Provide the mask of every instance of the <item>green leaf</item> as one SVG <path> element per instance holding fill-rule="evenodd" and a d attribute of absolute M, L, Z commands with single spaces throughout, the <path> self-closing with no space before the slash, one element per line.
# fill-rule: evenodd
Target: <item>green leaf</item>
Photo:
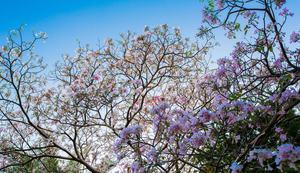
<path fill-rule="evenodd" d="M 260 52 L 260 53 L 264 50 L 263 46 L 262 46 L 258 48 L 258 52 Z"/>
<path fill-rule="evenodd" d="M 244 31 L 248 30 L 250 28 L 247 24 L 244 29 Z"/>
<path fill-rule="evenodd" d="M 283 82 L 286 80 L 284 79 L 280 79 L 279 82 L 279 86 L 281 90 L 283 87 Z M 283 78 L 284 78 L 284 77 L 283 76 Z"/>
<path fill-rule="evenodd" d="M 244 95 L 237 93 L 234 94 L 240 97 L 242 97 Z"/>
<path fill-rule="evenodd" d="M 237 102 L 238 98 L 237 96 L 241 97 L 242 95 L 243 94 L 233 93 L 231 94 L 230 95 L 229 93 L 228 98 L 232 98 L 235 102 L 236 100 Z"/>
<path fill-rule="evenodd" d="M 236 101 L 237 101 L 237 99 L 236 95 L 232 95 L 232 99 Z"/>
<path fill-rule="evenodd" d="M 79 41 L 77 38 L 76 41 Z"/>
<path fill-rule="evenodd" d="M 281 79 L 279 80 L 279 84 L 280 84 L 285 80 Z"/>
<path fill-rule="evenodd" d="M 243 34 L 246 35 L 249 29 L 250 28 L 252 27 L 249 27 L 247 24 L 244 29 L 245 33 Z"/>
<path fill-rule="evenodd" d="M 235 29 L 239 29 L 240 27 L 240 23 L 236 23 Z"/>
<path fill-rule="evenodd" d="M 286 80 L 287 79 L 287 75 L 284 75 L 282 79 Z"/>
<path fill-rule="evenodd" d="M 287 76 L 287 79 L 292 80 L 293 79 L 291 75 L 289 73 Z"/>
<path fill-rule="evenodd" d="M 270 52 L 273 52 L 273 47 L 271 45 L 269 48 Z"/>
<path fill-rule="evenodd" d="M 185 52 L 186 55 L 188 55 L 188 52 Z"/>

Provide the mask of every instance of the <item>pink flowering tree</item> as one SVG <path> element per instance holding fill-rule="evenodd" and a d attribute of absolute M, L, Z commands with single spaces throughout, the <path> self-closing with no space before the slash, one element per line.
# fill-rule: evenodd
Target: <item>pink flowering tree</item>
<path fill-rule="evenodd" d="M 154 113 L 150 114 L 149 110 L 163 102 L 175 102 L 173 104 L 190 105 L 190 100 L 196 100 L 196 96 L 191 95 L 193 88 L 189 88 L 189 82 L 193 82 L 204 73 L 208 71 L 208 61 L 205 60 L 205 56 L 214 45 L 210 42 L 211 38 L 207 37 L 201 44 L 197 42 L 192 43 L 187 39 L 181 38 L 180 28 L 169 28 L 167 24 L 155 27 L 144 27 L 144 33 L 139 35 L 131 32 L 121 35 L 120 40 L 105 39 L 105 44 L 96 50 L 90 49 L 88 45 L 76 49 L 76 56 L 63 55 L 63 60 L 55 64 L 51 74 L 46 79 L 40 72 L 46 68 L 42 63 L 42 59 L 36 56 L 32 51 L 35 40 L 46 38 L 45 33 L 34 35 L 34 41 L 27 43 L 22 40 L 22 27 L 17 31 L 12 31 L 8 38 L 6 45 L 1 48 L 0 55 L 0 122 L 1 126 L 0 133 L 0 171 L 15 172 L 17 167 L 24 170 L 27 164 L 37 163 L 34 169 L 30 169 L 29 172 L 52 172 L 46 159 L 52 158 L 56 159 L 62 172 L 85 170 L 92 172 L 106 172 L 120 165 L 119 160 L 127 156 L 127 151 L 135 149 L 137 145 L 128 141 L 129 148 L 124 149 L 124 156 L 114 152 L 114 144 L 116 140 L 124 140 L 134 134 L 137 139 L 142 130 L 147 133 L 149 140 L 153 136 L 152 131 L 153 119 L 159 120 Z M 55 81 L 51 88 L 47 84 L 48 80 Z M 164 107 L 156 111 L 165 111 Z M 161 123 L 156 125 L 161 129 Z M 141 139 L 147 137 L 143 135 Z"/>
<path fill-rule="evenodd" d="M 299 171 L 300 165 L 299 114 L 300 92 L 299 84 L 300 76 L 300 52 L 298 48 L 292 49 L 288 45 L 295 47 L 299 42 L 300 37 L 297 31 L 292 32 L 285 41 L 284 23 L 294 14 L 284 8 L 285 0 L 208 0 L 209 7 L 204 7 L 202 12 L 205 25 L 200 27 L 197 36 L 201 38 L 214 38 L 213 31 L 219 28 L 225 29 L 228 39 L 235 39 L 240 35 L 249 39 L 249 41 L 238 41 L 229 57 L 221 58 L 217 61 L 218 67 L 215 71 L 208 71 L 180 84 L 171 82 L 164 84 L 168 89 L 164 95 L 168 95 L 171 99 L 162 100 L 150 109 L 149 113 L 153 118 L 146 127 L 143 123 L 126 127 L 119 133 L 120 137 L 115 143 L 114 150 L 123 166 L 125 172 L 262 172 L 267 171 L 280 172 L 288 172 Z"/>

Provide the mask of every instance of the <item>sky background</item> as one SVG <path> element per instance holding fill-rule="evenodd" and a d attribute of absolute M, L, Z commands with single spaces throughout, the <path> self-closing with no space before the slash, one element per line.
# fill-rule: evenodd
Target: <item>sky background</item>
<path fill-rule="evenodd" d="M 36 44 L 34 53 L 44 56 L 45 62 L 51 66 L 55 62 L 61 59 L 61 54 L 66 53 L 75 56 L 74 50 L 78 47 L 77 39 L 79 39 L 82 45 L 89 44 L 91 48 L 97 49 L 98 39 L 102 45 L 105 38 L 119 39 L 119 33 L 125 33 L 129 30 L 142 34 L 144 25 L 151 26 L 155 26 L 167 23 L 171 27 L 179 27 L 183 37 L 190 37 L 193 41 L 197 32 L 197 28 L 202 25 L 201 20 L 201 9 L 205 5 L 197 0 L 84 0 L 50 0 L 37 1 L 35 0 L 1 0 L 0 13 L 0 45 L 5 45 L 7 33 L 11 29 L 16 29 L 24 23 L 28 24 L 23 32 L 26 41 L 32 40 L 31 34 L 31 30 L 47 32 L 48 38 L 44 44 L 41 40 Z M 294 17 L 290 18 L 285 28 L 289 34 L 294 30 L 298 31 L 300 27 L 300 15 L 298 8 L 300 5 L 300 0 L 288 0 L 286 5 L 289 10 L 295 13 Z M 223 32 L 219 30 L 216 38 L 222 45 L 212 51 L 214 59 L 228 56 L 236 40 L 229 40 L 225 37 Z"/>

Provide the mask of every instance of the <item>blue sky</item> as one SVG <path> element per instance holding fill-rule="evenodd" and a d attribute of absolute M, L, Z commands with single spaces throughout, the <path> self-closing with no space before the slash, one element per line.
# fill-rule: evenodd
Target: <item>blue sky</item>
<path fill-rule="evenodd" d="M 172 27 L 180 27 L 184 37 L 194 37 L 201 22 L 201 15 L 200 10 L 203 5 L 196 0 L 185 1 L 179 0 L 112 0 L 108 1 L 100 0 L 85 1 L 81 0 L 60 0 L 62 1 L 53 0 L 33 1 L 17 0 L 13 3 L 6 1 L 2 2 L 0 8 L 6 7 L 0 10 L 1 21 L 0 34 L 0 42 L 2 46 L 5 42 L 5 38 L 9 29 L 14 29 L 27 22 L 24 33 L 29 36 L 25 38 L 30 39 L 31 30 L 33 29 L 37 32 L 41 31 L 46 32 L 49 37 L 43 45 L 41 42 L 36 45 L 35 50 L 39 55 L 43 55 L 47 63 L 50 64 L 60 59 L 60 53 L 66 53 L 73 54 L 78 45 L 76 39 L 80 40 L 81 44 L 90 44 L 91 48 L 95 48 L 99 38 L 101 45 L 106 37 L 115 38 L 119 38 L 119 33 L 125 33 L 130 30 L 141 34 L 145 25 L 154 26 L 167 23 Z"/>
<path fill-rule="evenodd" d="M 145 25 L 154 26 L 167 23 L 171 27 L 180 27 L 183 37 L 189 37 L 193 39 L 197 31 L 197 29 L 201 24 L 201 8 L 205 5 L 197 0 L 85 0 L 63 0 L 59 1 L 55 0 L 45 0 L 41 1 L 33 0 L 22 0 L 8 1 L 1 2 L 0 13 L 0 19 L 1 23 L 0 32 L 0 45 L 5 44 L 5 38 L 9 29 L 14 29 L 18 27 L 23 23 L 28 23 L 24 30 L 26 40 L 30 39 L 31 30 L 33 29 L 37 32 L 41 31 L 46 32 L 49 37 L 45 43 L 40 42 L 36 44 L 35 53 L 44 56 L 45 62 L 50 65 L 61 58 L 60 54 L 67 53 L 71 55 L 75 55 L 74 51 L 78 45 L 76 39 L 80 40 L 81 44 L 89 44 L 91 48 L 95 48 L 99 38 L 101 45 L 105 38 L 109 37 L 114 39 L 119 38 L 119 33 L 124 33 L 130 30 L 141 34 Z M 290 0 L 286 3 L 288 8 L 296 15 L 288 21 L 286 28 L 290 33 L 294 28 L 297 32 L 300 25 L 298 23 L 300 15 L 297 11 L 300 4 L 299 0 Z M 228 41 L 222 33 L 217 36 L 217 40 L 221 42 L 221 46 L 213 51 L 215 58 L 220 58 L 228 54 L 236 40 L 232 40 Z"/>

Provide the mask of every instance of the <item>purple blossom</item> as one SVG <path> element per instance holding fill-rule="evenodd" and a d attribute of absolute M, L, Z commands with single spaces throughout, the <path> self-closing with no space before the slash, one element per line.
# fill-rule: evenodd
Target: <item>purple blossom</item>
<path fill-rule="evenodd" d="M 297 43 L 295 42 L 299 41 L 300 37 L 299 33 L 296 33 L 293 31 L 290 37 L 290 43 Z"/>
<path fill-rule="evenodd" d="M 210 112 L 208 110 L 202 109 L 199 114 L 200 118 L 199 117 L 200 121 L 205 122 L 206 122 L 210 121 L 212 116 Z"/>
<path fill-rule="evenodd" d="M 267 165 L 268 169 L 266 170 L 271 171 L 274 169 L 269 165 Z"/>
<path fill-rule="evenodd" d="M 270 100 L 272 101 L 276 101 L 276 100 L 278 96 L 278 94 L 274 94 L 274 95 L 269 97 Z"/>
<path fill-rule="evenodd" d="M 187 145 L 181 142 L 179 143 L 180 147 L 179 151 L 181 155 L 186 155 L 187 153 Z"/>
<path fill-rule="evenodd" d="M 286 135 L 285 134 L 281 134 L 280 137 L 281 141 L 285 141 L 286 139 Z"/>
<path fill-rule="evenodd" d="M 200 136 L 200 134 L 194 134 L 192 138 L 190 140 L 190 144 L 195 148 L 199 148 L 199 147 L 204 145 L 206 143 L 204 141 L 205 137 L 204 136 Z"/>
<path fill-rule="evenodd" d="M 172 133 L 179 133 L 181 131 L 182 127 L 180 123 L 176 122 L 175 122 L 171 124 L 169 128 L 169 132 Z"/>
<path fill-rule="evenodd" d="M 237 173 L 237 170 L 242 171 L 240 170 L 244 167 L 243 166 L 238 164 L 237 162 L 233 162 L 230 168 L 231 170 L 232 168 L 232 172 L 230 173 Z"/>
<path fill-rule="evenodd" d="M 192 118 L 191 119 L 191 125 L 196 125 L 198 121 L 199 120 L 195 117 L 194 117 Z"/>
<path fill-rule="evenodd" d="M 279 127 L 274 130 L 279 133 L 280 132 L 284 130 Z"/>
<path fill-rule="evenodd" d="M 234 136 L 235 142 L 236 144 L 240 138 L 240 135 L 236 135 L 238 136 Z"/>
<path fill-rule="evenodd" d="M 226 70 L 225 72 L 225 68 L 223 65 L 221 68 L 216 71 L 216 75 L 218 79 L 221 79 L 221 76 L 225 74 Z"/>
<path fill-rule="evenodd" d="M 139 162 L 133 162 L 131 165 L 131 170 L 134 172 L 138 173 L 139 171 Z"/>

